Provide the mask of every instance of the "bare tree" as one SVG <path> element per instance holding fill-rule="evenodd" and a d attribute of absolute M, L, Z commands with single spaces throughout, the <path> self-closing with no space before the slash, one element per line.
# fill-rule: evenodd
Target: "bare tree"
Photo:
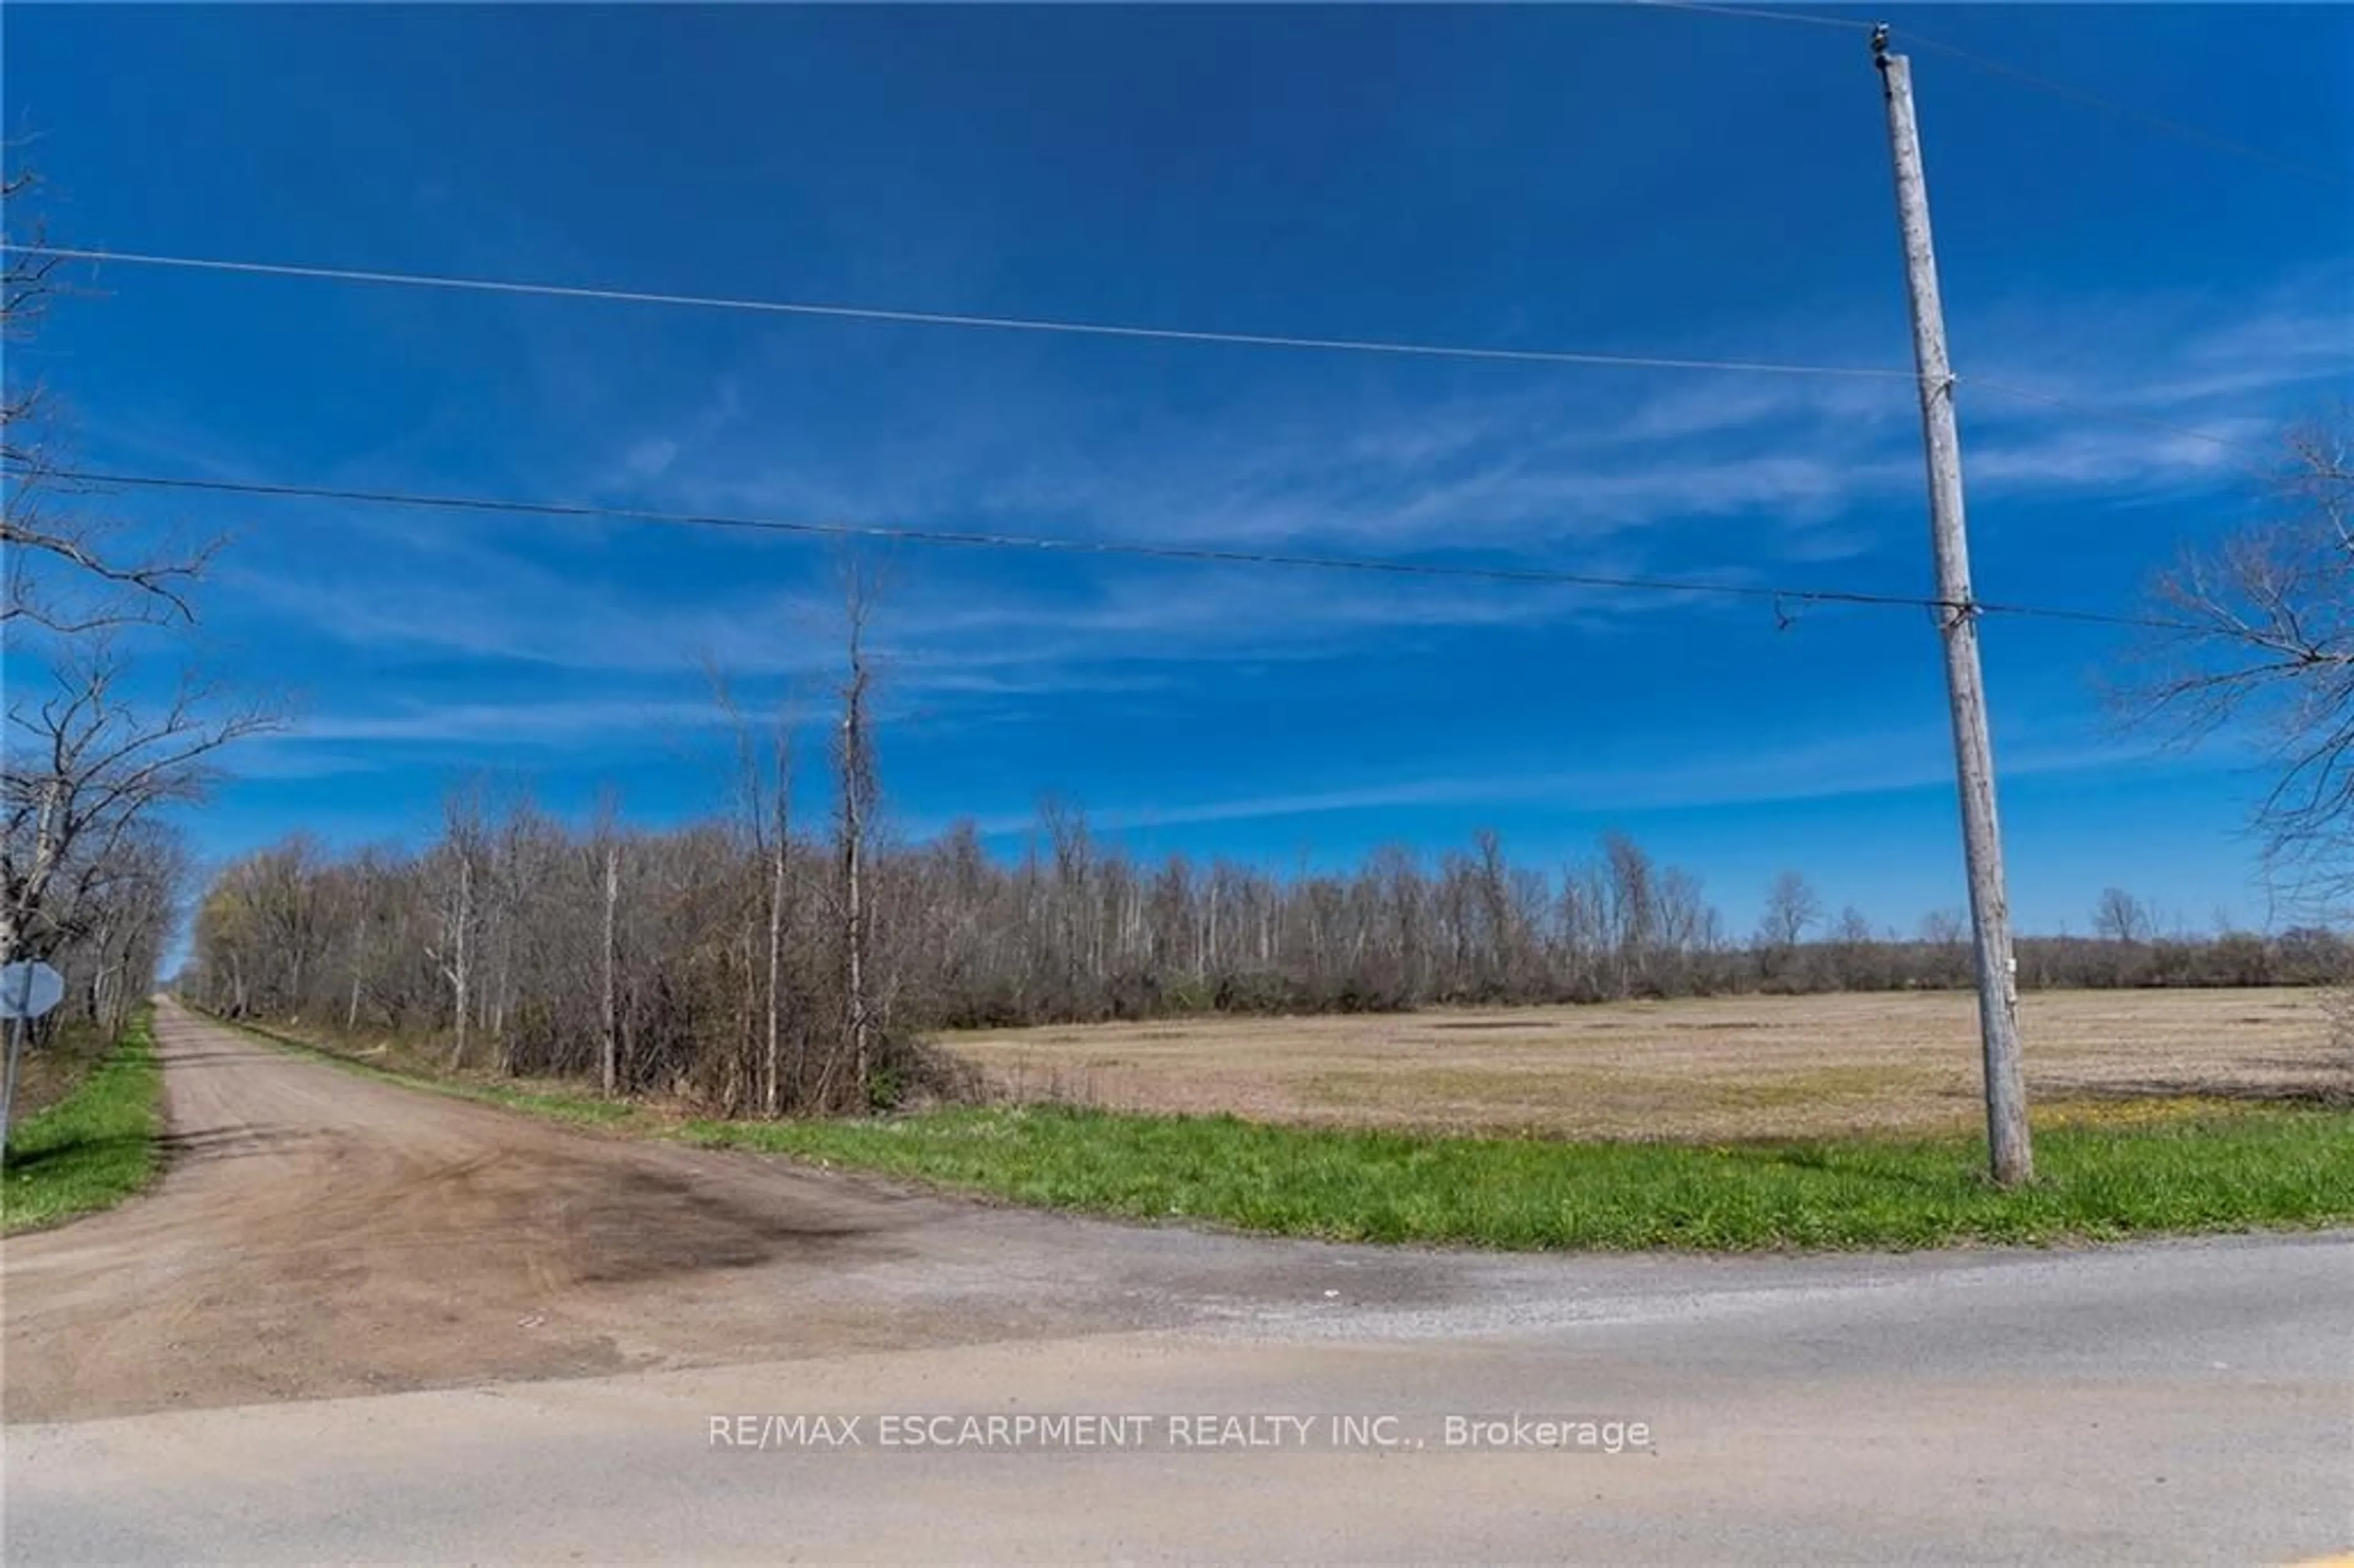
<path fill-rule="evenodd" d="M 600 991 L 599 1019 L 599 1075 L 602 1092 L 609 1099 L 618 1093 L 620 1077 L 617 973 L 620 889 L 620 841 L 615 828 L 612 804 L 610 796 L 601 805 L 590 851 L 602 870 L 601 938 L 598 948 Z"/>
<path fill-rule="evenodd" d="M 1787 870 L 1776 876 L 1768 888 L 1759 929 L 1760 940 L 1773 950 L 1787 954 L 1802 941 L 1807 930 L 1821 919 L 1822 903 L 1800 873 Z"/>
<path fill-rule="evenodd" d="M 780 724 L 773 743 L 771 756 L 774 775 L 770 793 L 770 818 L 765 852 L 769 863 L 768 932 L 763 1104 L 767 1116 L 780 1116 L 784 1107 L 780 1034 L 785 981 L 784 951 L 790 867 L 790 802 L 791 775 L 789 731 Z"/>
<path fill-rule="evenodd" d="M 854 558 L 844 571 L 846 669 L 840 693 L 841 713 L 835 743 L 837 797 L 836 838 L 844 1018 L 843 1043 L 849 1053 L 855 1102 L 864 1105 L 873 1070 L 873 1000 L 869 988 L 870 894 L 866 854 L 879 791 L 873 748 L 872 673 L 866 631 L 879 586 L 872 567 Z M 823 1104 L 831 1086 L 831 1064 L 818 1100 Z"/>
<path fill-rule="evenodd" d="M 478 791 L 472 789 L 453 792 L 445 801 L 444 843 L 441 850 L 435 927 L 427 953 L 451 988 L 453 1039 L 448 1065 L 452 1072 L 461 1066 L 466 1056 L 483 916 L 482 884 L 488 846 Z"/>
<path fill-rule="evenodd" d="M 217 712 L 212 691 L 189 678 L 157 711 L 143 714 L 120 692 L 125 667 L 103 639 L 62 655 L 50 670 L 50 689 L 45 697 L 11 692 L 0 783 L 5 812 L 5 842 L 0 842 L 0 952 L 43 954 L 80 934 L 93 895 L 118 868 L 117 855 L 159 807 L 199 799 L 215 778 L 214 754 L 240 737 L 276 727 L 277 720 L 260 710 Z"/>
<path fill-rule="evenodd" d="M 349 928 L 345 940 L 348 963 L 348 986 L 345 1027 L 347 1033 L 355 1032 L 359 1023 L 365 982 L 376 944 L 373 926 L 376 916 L 376 891 L 384 874 L 375 855 L 363 853 L 351 863 L 347 886 L 347 902 L 340 912 Z"/>
<path fill-rule="evenodd" d="M 1624 833 L 1613 832 L 1605 836 L 1603 849 L 1607 869 L 1606 916 L 1609 941 L 1617 961 L 1617 993 L 1638 994 L 1650 987 L 1658 941 L 1659 921 L 1656 867 L 1648 853 Z"/>
<path fill-rule="evenodd" d="M 2148 647 L 2139 675 L 2116 694 L 2137 720 L 2171 723 L 2182 737 L 2196 739 L 2232 722 L 2247 721 L 2268 737 L 2277 776 L 2257 815 L 2276 869 L 2295 874 L 2298 895 L 2327 909 L 2354 888 L 2354 408 L 2341 408 L 2289 433 L 2285 461 L 2264 478 L 2263 515 L 2210 549 L 2190 552 L 2157 578 L 2152 594 L 2158 617 L 2171 624 Z"/>
<path fill-rule="evenodd" d="M 716 662 L 706 659 L 706 671 L 717 705 L 734 730 L 737 747 L 737 788 L 752 849 L 765 869 L 764 911 L 766 929 L 763 1045 L 758 1097 L 766 1117 L 781 1116 L 788 1093 L 800 1093 L 799 1069 L 789 1079 L 783 1062 L 783 1017 L 786 983 L 785 939 L 789 920 L 790 858 L 791 725 L 789 714 L 780 713 L 767 740 L 765 763 L 759 739 L 735 701 Z M 854 680 L 860 679 L 857 628 L 852 633 Z"/>
<path fill-rule="evenodd" d="M 154 990 L 164 951 L 186 890 L 191 863 L 179 833 L 166 823 L 149 821 L 136 824 L 109 857 L 108 870 L 83 893 L 73 935 L 49 954 L 50 962 L 77 980 L 67 1007 L 111 1034 L 120 1033 L 136 1002 Z"/>
<path fill-rule="evenodd" d="M 2140 900 L 2123 889 L 2112 886 L 2102 891 L 2094 911 L 2093 927 L 2095 936 L 2109 941 L 2129 944 L 2145 942 L 2150 938 L 2154 923 L 2147 908 Z"/>
<path fill-rule="evenodd" d="M 1843 908 L 1829 931 L 1828 957 L 1828 979 L 1842 990 L 1876 990 L 1887 984 L 1890 972 L 1889 957 L 1876 939 L 1870 922 L 1861 910 L 1850 904 Z"/>

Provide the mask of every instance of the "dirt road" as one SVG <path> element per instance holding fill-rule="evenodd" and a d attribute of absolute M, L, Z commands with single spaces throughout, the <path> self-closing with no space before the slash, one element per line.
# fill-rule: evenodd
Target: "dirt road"
<path fill-rule="evenodd" d="M 170 1167 L 160 1191 L 122 1209 L 0 1245 L 9 1422 L 50 1421 L 126 1413 L 1015 1338 L 1179 1322 L 1241 1297 L 1269 1303 L 1312 1291 L 1310 1281 L 1225 1239 L 1139 1232 L 932 1199 L 775 1160 L 609 1138 L 364 1078 L 255 1043 L 164 1005 L 155 1033 L 165 1068 Z M 1172 1262 L 1191 1274 L 1184 1301 L 1166 1291 Z M 1404 1299 L 1428 1293 L 1409 1270 L 1391 1286 Z"/>
<path fill-rule="evenodd" d="M 160 1022 L 176 1161 L 160 1191 L 117 1212 L 0 1245 L 7 1429 L 1 1553 L 9 1563 L 936 1560 L 2295 1561 L 2354 1545 L 2354 1248 L 2344 1236 L 2260 1238 L 2067 1252 L 1827 1257 L 1525 1257 L 1339 1247 L 1102 1224 L 924 1198 L 761 1159 L 616 1140 L 355 1077 L 167 1012 Z M 880 1414 L 1007 1412 L 1401 1417 L 1426 1436 L 1448 1414 L 1583 1414 L 1647 1421 L 1653 1445 L 1618 1456 L 1351 1446 L 1107 1451 L 878 1446 Z M 714 1416 L 861 1415 L 861 1446 L 715 1444 Z"/>

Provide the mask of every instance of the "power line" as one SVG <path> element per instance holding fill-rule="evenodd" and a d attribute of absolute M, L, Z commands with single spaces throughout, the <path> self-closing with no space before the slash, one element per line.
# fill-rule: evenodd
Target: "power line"
<path fill-rule="evenodd" d="M 1978 614 L 2112 627 L 2203 634 L 2208 630 L 2193 623 L 2156 617 L 2115 613 L 2062 607 L 1998 601 L 1978 600 L 1973 607 Z"/>
<path fill-rule="evenodd" d="M 2115 422 L 2131 424 L 2227 449 L 2270 456 L 2273 450 L 2262 445 L 2112 407 L 2089 404 L 2031 388 L 1973 375 L 1954 376 L 1955 384 Z"/>
<path fill-rule="evenodd" d="M 1698 3 L 1694 0 L 1628 0 L 1628 4 L 1641 8 L 1680 11 L 1735 17 L 1753 20 L 1827 26 L 1869 33 L 1875 24 L 1855 18 L 1791 11 L 1776 8 L 1743 7 Z"/>
<path fill-rule="evenodd" d="M 2339 184 L 2349 183 L 2325 172 L 2205 132 L 2197 127 L 2138 111 L 2084 90 L 2024 72 L 1994 59 L 1906 30 L 1902 30 L 1901 40 L 1950 57 L 1966 65 L 2106 110 L 2211 147 L 2277 164 Z M 2118 409 L 2095 406 L 1971 374 L 1955 376 L 1955 383 L 2105 419 L 2132 424 L 2228 449 L 2263 453 L 2268 449 L 2188 426 Z M 1754 20 L 1805 24 L 1871 32 L 1876 24 L 1825 15 L 1701 3 L 1697 0 L 1625 0 L 1640 8 L 1682 11 Z"/>
<path fill-rule="evenodd" d="M 1827 376 L 1914 380 L 1915 372 L 1894 368 L 1651 356 L 1246 334 L 1020 318 L 991 317 L 764 301 L 358 270 L 27 245 L 0 241 L 0 250 L 92 261 L 112 260 L 161 267 L 466 291 L 846 318 L 917 324 L 952 325 L 1229 344 L 1623 367 Z M 1973 375 L 1956 376 L 1958 383 L 2100 418 L 2134 423 L 2226 447 L 2261 450 L 2245 442 L 2112 408 L 2080 402 Z M 1718 11 L 1728 8 L 1688 5 L 1681 0 L 1628 0 L 1633 4 Z"/>
<path fill-rule="evenodd" d="M 1232 345 L 1458 359 L 1670 370 L 1839 376 L 1914 381 L 1915 372 L 1900 368 L 1716 359 L 1246 333 L 769 300 L 472 278 L 457 276 L 0 242 L 0 251 L 83 261 L 477 292 L 686 307 L 869 322 Z"/>
<path fill-rule="evenodd" d="M 2343 188 L 2354 188 L 2354 178 L 2273 151 L 2237 141 L 2190 123 L 2146 111 L 2075 85 L 2038 75 L 1945 42 L 1901 27 L 1898 35 L 1903 44 L 1939 54 L 1982 72 L 2119 116 L 2160 133 L 2216 151 L 2267 164 L 2306 178 Z"/>
<path fill-rule="evenodd" d="M 1268 567 L 1611 590 L 1712 595 L 1787 604 L 1827 604 L 1984 614 L 2179 631 L 2199 631 L 2192 623 L 2070 608 L 1982 601 L 1964 605 L 1936 598 L 1854 590 L 1738 584 L 1695 579 L 1576 573 L 1550 568 L 1491 567 L 1186 546 L 669 511 L 637 507 L 80 470 L 47 470 L 42 477 L 94 485 L 207 493 L 423 509 L 612 521 L 932 546 L 1124 557 L 1219 565 Z"/>
<path fill-rule="evenodd" d="M 2214 151 L 2260 162 L 2340 188 L 2354 188 L 2354 178 L 2268 149 L 2227 137 L 2195 124 L 2140 109 L 2081 86 L 2032 73 L 2001 60 L 1915 32 L 1905 25 L 1893 29 L 1901 45 L 1939 54 L 1974 69 L 2124 118 L 2146 128 Z M 1770 8 L 1704 4 L 1695 0 L 1626 0 L 1636 7 L 1689 12 L 1757 21 L 1809 25 L 1870 33 L 1875 24 L 1855 18 Z"/>
<path fill-rule="evenodd" d="M 983 316 L 489 280 L 439 275 L 21 244 L 0 239 L 0 252 L 196 270 L 495 293 L 716 309 L 769 313 L 1235 345 L 1627 368 L 1819 376 L 1914 381 L 1918 375 L 1910 369 L 1609 354 L 1219 332 L 1043 319 Z M 1956 382 L 2094 417 L 2141 425 L 2221 446 L 2256 451 L 2264 449 L 2200 430 L 1964 374 Z M 1667 5 L 1671 0 L 1629 0 L 1636 5 Z"/>

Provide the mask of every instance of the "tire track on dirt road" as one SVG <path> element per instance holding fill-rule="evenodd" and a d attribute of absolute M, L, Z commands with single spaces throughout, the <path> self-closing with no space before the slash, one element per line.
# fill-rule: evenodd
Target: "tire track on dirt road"
<path fill-rule="evenodd" d="M 252 1041 L 164 1003 L 155 1022 L 165 1085 L 168 1171 L 156 1191 L 117 1210 L 0 1244 L 8 1422 L 70 1420 L 171 1407 L 195 1407 L 1163 1326 L 1340 1298 L 1328 1283 L 1338 1252 L 993 1209 L 755 1156 L 619 1139 L 360 1076 Z M 1378 1297 L 1393 1306 L 1429 1306 L 1451 1293 L 1450 1270 L 1427 1254 L 1383 1271 Z"/>
<path fill-rule="evenodd" d="M 481 1106 L 368 1080 L 249 1041 L 164 1004 L 155 1028 L 165 1075 L 168 1171 L 156 1192 L 121 1209 L 0 1246 L 0 1289 L 5 1289 L 6 1418 L 25 1421 L 609 1372 L 632 1367 L 998 1337 L 1060 1326 L 1053 1313 L 1011 1309 L 1001 1290 L 872 1290 L 859 1281 L 928 1254 L 953 1263 L 960 1223 L 989 1217 L 962 1206 L 763 1160 L 585 1134 Z"/>

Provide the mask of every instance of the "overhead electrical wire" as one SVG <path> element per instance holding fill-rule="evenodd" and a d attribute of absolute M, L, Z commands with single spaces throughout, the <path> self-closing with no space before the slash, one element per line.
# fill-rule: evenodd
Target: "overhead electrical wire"
<path fill-rule="evenodd" d="M 640 507 L 62 468 L 44 471 L 40 477 L 102 487 L 143 488 L 421 509 L 592 520 L 996 550 L 1125 557 L 1226 566 L 1266 567 L 1608 590 L 1728 597 L 1781 604 L 1821 604 L 1962 612 L 2178 631 L 2200 630 L 2193 623 L 2063 607 L 1976 600 L 1967 604 L 1923 596 L 1803 587 L 1731 583 L 1705 579 L 1586 573 L 1543 567 L 1522 567 L 1247 550 L 1223 547 L 662 510 Z"/>
<path fill-rule="evenodd" d="M 2341 188 L 2354 188 L 2354 171 L 2328 169 L 2281 153 L 2229 137 L 2194 123 L 2139 108 L 2077 84 L 2034 73 L 1999 59 L 1925 35 L 1902 23 L 1891 25 L 1891 40 L 1900 47 L 1935 53 L 1975 70 L 2116 116 L 2152 131 L 2213 151 L 2251 160 Z M 1684 12 L 1763 22 L 1810 25 L 1869 33 L 1881 24 L 1859 18 L 1792 11 L 1777 7 L 1716 5 L 1692 0 L 1624 0 L 1635 8 Z"/>
<path fill-rule="evenodd" d="M 1914 380 L 1912 369 L 1511 347 L 1253 333 L 760 299 L 524 281 L 390 270 L 208 258 L 0 241 L 0 250 L 82 261 L 466 291 L 661 305 L 890 323 L 960 327 L 1014 332 L 1441 358 L 1653 369 Z"/>
<path fill-rule="evenodd" d="M 2225 449 L 2269 457 L 2276 454 L 2272 447 L 2110 406 L 2090 404 L 2048 392 L 1973 375 L 1955 377 L 1958 386 L 2035 403 L 2116 423 L 2128 424 Z"/>
<path fill-rule="evenodd" d="M 2354 188 L 2354 171 L 2333 171 L 2268 149 L 2232 139 L 2190 122 L 2146 111 L 2074 84 L 2041 76 L 1991 58 L 1900 27 L 1894 35 L 1903 44 L 1946 57 L 1973 69 L 2112 114 L 2158 132 L 2214 151 L 2261 163 L 2342 189 Z"/>
<path fill-rule="evenodd" d="M 1689 12 L 1762 21 L 1825 26 L 1870 33 L 1876 24 L 1854 17 L 1836 16 L 1776 8 L 1735 6 L 1700 3 L 1696 0 L 1626 0 L 1629 4 L 1639 8 Z"/>
<path fill-rule="evenodd" d="M 586 518 L 958 546 L 1373 573 L 1606 589 L 1716 595 L 1776 601 L 1924 609 L 2180 631 L 2200 628 L 2158 618 L 1981 600 L 1966 605 L 1915 596 L 1494 567 L 1236 550 L 1214 547 L 671 512 L 644 508 L 66 470 L 46 476 L 98 484 L 539 516 Z M 1914 369 L 1258 333 L 549 283 L 417 272 L 0 241 L 0 251 L 77 261 L 482 293 L 671 306 L 849 321 L 1251 347 L 1598 367 L 1919 381 Z M 2179 138 L 2345 185 L 2354 181 L 1904 29 L 1901 40 L 1978 69 L 2114 113 Z M 1954 377 L 1954 384 L 2240 450 L 2265 450 L 2215 432 L 1973 375 Z M 1870 32 L 1875 24 L 1859 18 L 1679 0 L 1628 0 L 1647 8 Z"/>
<path fill-rule="evenodd" d="M 441 290 L 674 306 L 908 324 L 964 327 L 1231 345 L 1622 368 L 1844 377 L 1918 383 L 1917 371 L 1892 367 L 1670 356 L 1257 334 L 774 301 L 356 269 L 0 242 L 0 251 L 87 261 Z M 2263 450 L 2243 440 L 1972 375 L 1956 376 L 1956 383 L 2094 417 L 2158 429 L 2222 447 Z"/>

